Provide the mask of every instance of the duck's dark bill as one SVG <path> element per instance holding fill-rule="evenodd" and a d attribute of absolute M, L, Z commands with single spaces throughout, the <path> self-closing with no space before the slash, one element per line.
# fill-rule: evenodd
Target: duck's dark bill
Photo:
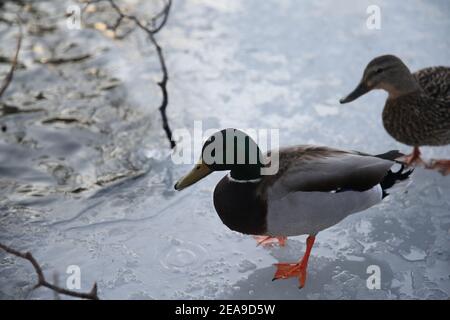
<path fill-rule="evenodd" d="M 362 82 L 355 88 L 356 89 L 344 98 L 343 97 L 340 101 L 341 104 L 347 103 L 353 101 L 363 95 L 369 91 L 370 91 L 370 88 L 363 82 Z"/>
<path fill-rule="evenodd" d="M 179 180 L 178 181 L 175 185 L 174 188 L 177 190 L 181 190 L 195 183 L 208 175 L 213 171 L 210 169 L 200 160 L 190 172 Z"/>

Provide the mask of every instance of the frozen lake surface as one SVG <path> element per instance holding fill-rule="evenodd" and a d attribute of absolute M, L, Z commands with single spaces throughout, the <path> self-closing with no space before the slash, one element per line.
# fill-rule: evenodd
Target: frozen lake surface
<path fill-rule="evenodd" d="M 285 248 L 258 248 L 253 238 L 231 231 L 222 224 L 213 207 L 212 191 L 223 173 L 216 173 L 183 192 L 173 191 L 174 182 L 191 167 L 174 164 L 160 122 L 160 92 L 156 82 L 161 77 L 154 49 L 138 29 L 124 40 L 112 40 L 93 28 L 67 29 L 64 19 L 46 19 L 27 14 L 28 18 L 20 60 L 23 64 L 2 100 L 5 105 L 18 107 L 22 112 L 2 113 L 0 123 L 6 130 L 0 133 L 0 241 L 23 251 L 29 250 L 41 262 L 49 279 L 57 271 L 61 282 L 65 282 L 67 266 L 75 264 L 81 268 L 81 290 L 88 291 L 97 280 L 100 297 L 106 299 L 210 299 L 448 299 L 450 294 L 450 179 L 435 172 L 417 169 L 409 186 L 394 193 L 378 206 L 349 217 L 337 225 L 319 234 L 311 256 L 306 287 L 299 291 L 296 278 L 271 282 L 277 261 L 297 261 L 305 250 L 305 237 L 290 238 Z M 445 0 L 419 1 L 352 1 L 240 0 L 175 0 L 168 23 L 157 37 L 164 50 L 170 77 L 168 88 L 170 97 L 168 116 L 172 128 L 193 130 L 194 121 L 203 121 L 203 129 L 229 127 L 262 129 L 279 128 L 281 146 L 312 143 L 376 153 L 394 149 L 409 152 L 409 148 L 394 141 L 385 131 L 381 122 L 381 114 L 386 94 L 377 90 L 348 105 L 339 105 L 338 100 L 355 87 L 367 62 L 377 55 L 391 53 L 400 56 L 412 70 L 434 65 L 450 65 L 450 3 Z M 44 288 L 32 291 L 36 278 L 30 264 L 0 252 L 0 299 L 34 299 L 53 298 L 53 293 Z M 1 56 L 9 57 L 14 50 L 17 29 L 0 23 Z M 71 1 L 43 1 L 36 5 L 43 17 L 62 16 Z M 372 4 L 381 6 L 381 30 L 368 30 L 366 8 Z M 366 285 L 367 268 L 372 265 L 380 266 L 381 290 L 369 290 Z M 86 55 L 91 56 L 77 63 L 48 65 L 39 63 L 43 59 Z M 157 10 L 148 3 L 134 7 L 136 0 L 117 2 L 149 17 Z M 424 158 L 450 157 L 449 146 L 441 148 L 423 148 Z M 91 13 L 86 24 L 105 17 Z M 55 29 L 41 33 L 32 31 L 48 25 Z M 0 64 L 2 75 L 9 68 L 9 64 Z"/>

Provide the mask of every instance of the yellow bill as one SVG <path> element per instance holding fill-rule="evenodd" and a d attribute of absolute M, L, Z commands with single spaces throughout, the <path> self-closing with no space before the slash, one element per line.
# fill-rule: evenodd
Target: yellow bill
<path fill-rule="evenodd" d="M 178 181 L 175 185 L 174 188 L 177 190 L 181 190 L 193 184 L 202 179 L 211 173 L 212 173 L 212 170 L 208 168 L 206 164 L 204 163 L 202 159 L 199 160 L 199 161 L 189 173 L 180 179 Z"/>

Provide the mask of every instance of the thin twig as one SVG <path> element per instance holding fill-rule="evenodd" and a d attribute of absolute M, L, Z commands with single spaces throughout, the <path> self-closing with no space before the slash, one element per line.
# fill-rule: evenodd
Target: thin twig
<path fill-rule="evenodd" d="M 12 81 L 14 74 L 15 71 L 17 66 L 19 53 L 21 47 L 22 37 L 22 26 L 20 20 L 20 18 L 18 18 L 19 28 L 20 34 L 19 32 L 15 54 L 12 60 L 11 67 L 2 84 L 0 88 L 0 99 Z"/>
<path fill-rule="evenodd" d="M 86 299 L 95 300 L 99 300 L 97 293 L 97 285 L 95 282 L 90 292 L 86 293 L 69 290 L 50 283 L 46 280 L 41 267 L 39 264 L 30 252 L 20 252 L 5 245 L 0 242 L 0 248 L 7 252 L 11 254 L 29 261 L 32 265 L 38 277 L 38 283 L 34 287 L 34 289 L 41 287 L 45 287 L 50 289 L 60 294 L 66 295 L 79 298 Z"/>
<path fill-rule="evenodd" d="M 53 275 L 53 281 L 56 286 L 59 286 L 59 277 L 58 273 L 55 272 Z M 57 291 L 53 291 L 54 293 L 54 300 L 60 300 L 60 297 L 58 292 Z"/>
<path fill-rule="evenodd" d="M 162 11 L 153 17 L 152 21 L 154 29 L 152 31 L 153 34 L 155 34 L 159 32 L 165 25 L 168 19 L 172 3 L 172 0 L 167 0 L 167 2 L 164 7 Z M 154 26 L 156 23 L 156 22 L 161 16 L 162 18 L 162 20 L 159 26 L 155 28 Z"/>
<path fill-rule="evenodd" d="M 145 25 L 135 16 L 124 13 L 120 7 L 116 4 L 114 0 L 104 0 L 109 2 L 110 6 L 115 10 L 119 17 L 113 27 L 117 29 L 122 21 L 129 20 L 133 22 L 142 30 L 147 34 L 157 53 L 158 58 L 162 74 L 162 79 L 157 83 L 161 90 L 162 96 L 162 100 L 159 109 L 163 124 L 163 128 L 169 141 L 171 148 L 175 148 L 176 144 L 172 136 L 172 132 L 169 125 L 167 115 L 167 110 L 169 99 L 167 88 L 167 83 L 169 79 L 167 68 L 162 48 L 157 41 L 155 37 L 155 34 L 160 31 L 167 22 L 173 0 L 167 0 L 167 1 L 162 11 L 152 18 L 152 25 L 156 25 L 156 20 L 162 17 L 161 23 L 155 28 L 151 29 Z"/>

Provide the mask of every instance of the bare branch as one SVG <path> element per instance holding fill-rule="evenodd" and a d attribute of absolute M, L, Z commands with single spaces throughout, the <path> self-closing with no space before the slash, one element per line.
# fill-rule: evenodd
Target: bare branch
<path fill-rule="evenodd" d="M 163 10 L 154 17 L 153 17 L 152 21 L 154 29 L 152 30 L 154 35 L 155 34 L 158 33 L 165 25 L 168 19 L 168 18 L 172 3 L 172 0 L 167 0 L 167 2 L 164 7 Z M 157 20 L 162 17 L 162 20 L 159 26 L 155 27 L 156 23 Z"/>
<path fill-rule="evenodd" d="M 129 20 L 135 23 L 136 26 L 145 32 L 148 36 L 157 53 L 158 58 L 162 74 L 162 79 L 157 83 L 161 90 L 162 96 L 162 100 L 159 109 L 163 124 L 163 128 L 169 141 L 171 148 L 175 148 L 176 144 L 172 136 L 172 132 L 169 125 L 167 115 L 167 108 L 169 101 L 168 90 L 167 92 L 168 73 L 163 51 L 156 39 L 155 34 L 160 31 L 167 22 L 173 0 L 167 0 L 162 11 L 156 15 L 151 20 L 151 24 L 156 26 L 156 21 L 161 18 L 162 19 L 159 25 L 151 29 L 142 23 L 136 16 L 127 14 L 116 4 L 114 0 L 104 0 L 102 1 L 108 1 L 110 5 L 118 15 L 118 19 L 113 26 L 113 32 L 117 29 L 124 20 Z M 103 0 L 95 0 L 91 3 L 98 3 Z"/>
<path fill-rule="evenodd" d="M 46 280 L 41 267 L 39 264 L 30 252 L 26 252 L 24 253 L 11 248 L 1 243 L 0 244 L 0 248 L 7 252 L 11 254 L 29 261 L 32 265 L 38 277 L 38 283 L 34 287 L 34 289 L 41 287 L 45 287 L 50 289 L 60 294 L 66 295 L 79 298 L 86 299 L 95 300 L 99 300 L 97 293 L 97 285 L 95 282 L 90 292 L 86 293 L 69 290 L 50 283 Z"/>
<path fill-rule="evenodd" d="M 2 84 L 0 88 L 0 99 L 4 93 L 9 86 L 12 80 L 17 66 L 19 53 L 21 47 L 22 37 L 22 26 L 20 20 L 20 18 L 18 18 L 19 28 L 20 34 L 19 32 L 15 54 L 12 60 L 11 67 Z"/>

